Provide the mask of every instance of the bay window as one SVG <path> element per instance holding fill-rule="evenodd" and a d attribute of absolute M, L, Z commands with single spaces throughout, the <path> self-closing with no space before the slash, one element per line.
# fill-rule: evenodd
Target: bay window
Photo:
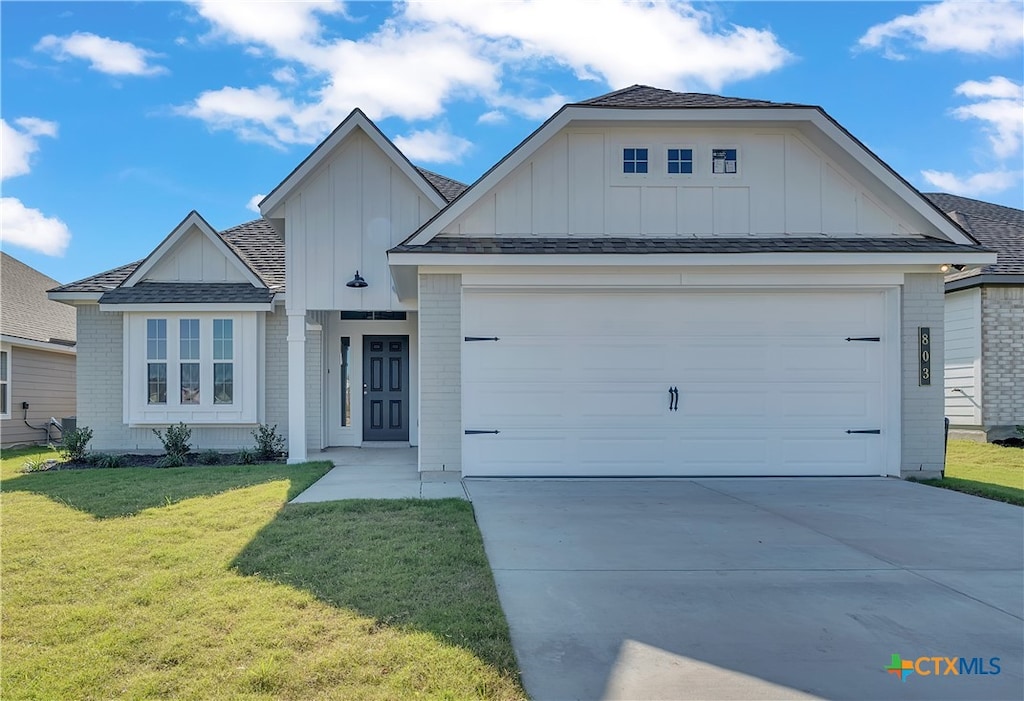
<path fill-rule="evenodd" d="M 128 369 L 125 375 L 125 422 L 131 425 L 171 423 L 179 421 L 196 424 L 211 423 L 257 423 L 258 357 L 258 335 L 262 314 L 251 312 L 201 312 L 187 313 L 131 312 L 124 314 L 125 351 Z"/>

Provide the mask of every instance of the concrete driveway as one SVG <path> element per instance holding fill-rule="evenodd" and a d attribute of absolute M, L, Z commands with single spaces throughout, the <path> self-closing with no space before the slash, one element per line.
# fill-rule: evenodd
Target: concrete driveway
<path fill-rule="evenodd" d="M 1024 572 L 1024 509 L 895 479 L 842 479 L 561 480 L 466 480 L 508 620 L 527 691 L 535 699 L 769 699 L 818 697 L 857 699 L 1019 699 L 1024 697 Z M 922 661 L 904 681 L 884 670 L 896 653 L 905 661 L 925 657 L 983 659 L 983 667 L 972 661 L 971 674 L 949 675 L 947 662 Z"/>

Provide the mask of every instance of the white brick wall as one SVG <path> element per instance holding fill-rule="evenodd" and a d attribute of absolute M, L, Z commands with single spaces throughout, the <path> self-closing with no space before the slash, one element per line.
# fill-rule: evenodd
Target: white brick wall
<path fill-rule="evenodd" d="M 421 471 L 461 471 L 462 420 L 461 413 L 461 276 L 424 274 L 419 276 L 419 301 L 420 441 L 419 458 Z"/>
<path fill-rule="evenodd" d="M 982 422 L 988 431 L 990 439 L 1014 435 L 1014 425 L 1024 424 L 1024 287 L 998 287 L 984 286 L 982 290 L 982 376 L 984 400 Z"/>
<path fill-rule="evenodd" d="M 123 329 L 122 314 L 113 312 L 100 312 L 98 305 L 78 306 L 77 325 L 77 418 L 79 427 L 86 426 L 94 430 L 90 450 L 109 452 L 161 451 L 161 444 L 149 427 L 131 428 L 123 423 Z M 267 346 L 265 376 L 266 388 L 266 422 L 278 425 L 279 432 L 287 434 L 287 398 L 286 353 L 278 350 L 285 348 L 286 320 L 282 311 L 267 316 L 266 332 Z M 191 444 L 195 451 L 209 449 L 230 450 L 253 446 L 252 427 L 206 427 L 193 425 Z"/>
<path fill-rule="evenodd" d="M 944 464 L 944 394 L 943 390 L 944 344 L 944 290 L 942 274 L 909 274 L 905 276 L 902 299 L 902 449 L 901 476 L 923 478 L 939 476 Z M 931 327 L 931 365 L 932 377 L 930 386 L 919 386 L 918 327 Z"/>

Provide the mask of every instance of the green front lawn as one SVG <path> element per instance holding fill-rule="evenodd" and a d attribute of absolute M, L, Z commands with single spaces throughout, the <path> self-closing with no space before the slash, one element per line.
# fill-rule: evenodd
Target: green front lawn
<path fill-rule="evenodd" d="M 1024 506 L 1024 449 L 1001 446 L 964 440 L 950 440 L 948 447 L 944 479 L 921 481 L 926 484 L 951 489 L 987 498 Z"/>
<path fill-rule="evenodd" d="M 4 699 L 39 698 L 105 699 L 120 697 L 314 699 L 523 698 L 506 625 L 469 504 L 459 501 L 355 501 L 285 506 L 286 501 L 327 472 L 327 463 L 158 469 L 134 468 L 20 474 L 25 452 L 8 452 L 0 463 L 2 527 L 2 678 L 0 694 Z"/>

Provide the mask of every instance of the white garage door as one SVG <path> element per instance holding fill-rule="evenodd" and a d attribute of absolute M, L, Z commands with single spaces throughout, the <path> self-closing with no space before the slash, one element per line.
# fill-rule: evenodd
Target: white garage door
<path fill-rule="evenodd" d="M 881 291 L 777 292 L 515 292 L 466 289 L 463 298 L 463 416 L 463 473 L 468 476 L 839 475 L 876 475 L 884 473 L 883 399 L 884 305 Z"/>

